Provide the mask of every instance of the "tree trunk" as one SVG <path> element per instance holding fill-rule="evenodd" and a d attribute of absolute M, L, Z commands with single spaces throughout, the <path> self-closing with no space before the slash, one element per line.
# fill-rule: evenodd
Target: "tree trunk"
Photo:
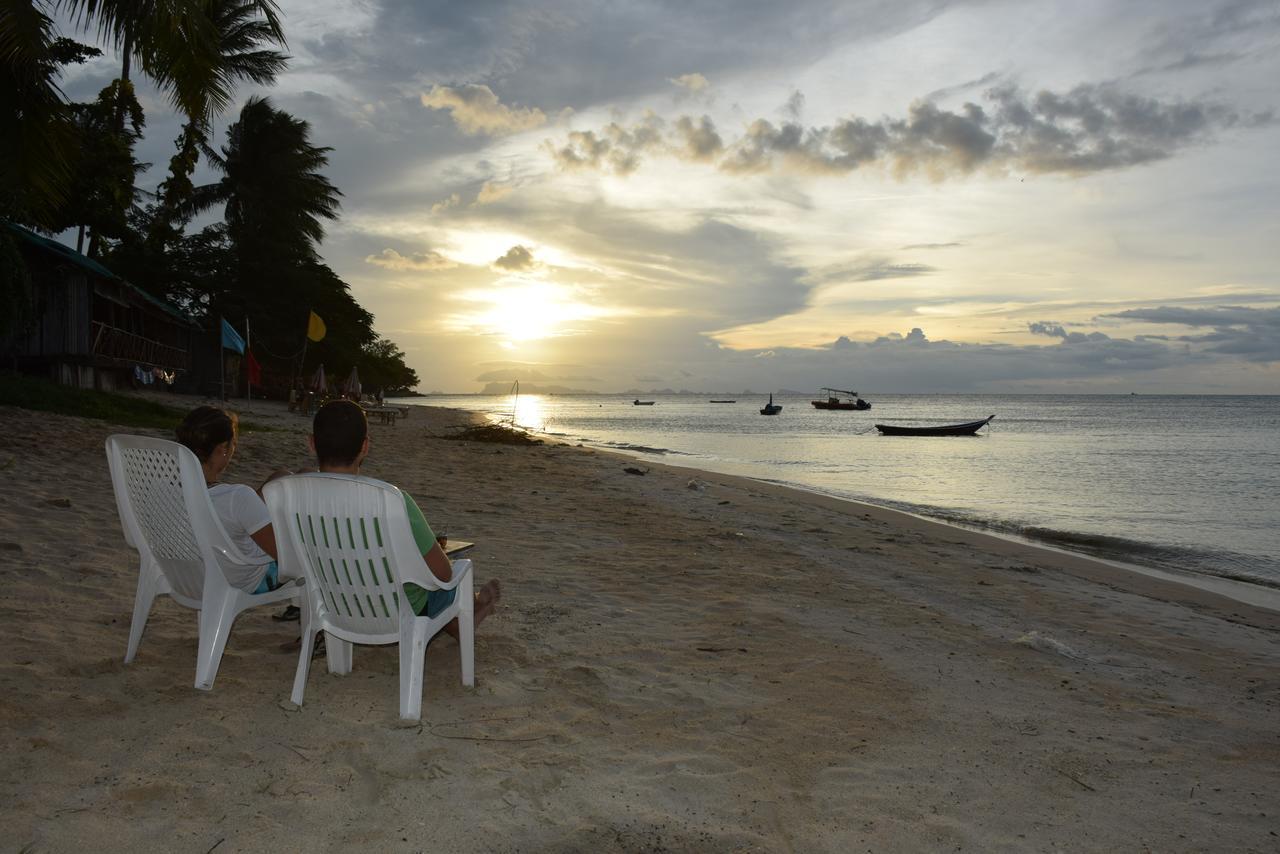
<path fill-rule="evenodd" d="M 131 60 L 131 53 L 133 49 L 133 37 L 131 29 L 126 31 L 122 46 L 122 64 L 120 78 L 121 85 L 117 93 L 116 113 L 114 117 L 116 133 L 124 134 L 126 105 L 125 94 L 125 86 L 130 82 Z"/>

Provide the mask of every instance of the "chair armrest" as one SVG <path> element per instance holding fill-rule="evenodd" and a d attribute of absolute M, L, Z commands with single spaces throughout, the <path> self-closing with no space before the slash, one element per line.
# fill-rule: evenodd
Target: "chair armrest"
<path fill-rule="evenodd" d="M 423 560 L 422 567 L 431 581 L 431 586 L 421 583 L 425 580 L 420 577 L 410 577 L 406 575 L 401 578 L 401 583 L 413 583 L 425 589 L 432 589 L 451 590 L 457 587 L 461 580 L 472 571 L 472 561 L 468 559 L 461 559 L 452 563 L 452 577 L 448 582 L 439 580 L 431 571 Z"/>

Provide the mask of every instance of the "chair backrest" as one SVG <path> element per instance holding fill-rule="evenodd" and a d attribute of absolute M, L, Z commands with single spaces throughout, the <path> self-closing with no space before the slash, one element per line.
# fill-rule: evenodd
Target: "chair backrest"
<path fill-rule="evenodd" d="M 215 546 L 236 562 L 245 560 L 229 539 L 213 508 L 199 461 L 189 449 L 176 442 L 148 437 L 118 434 L 107 438 L 106 448 L 117 505 L 127 541 L 159 566 L 174 594 L 196 604 L 202 599 L 207 560 L 217 562 Z"/>
<path fill-rule="evenodd" d="M 387 642 L 398 637 L 401 617 L 412 614 L 402 592 L 402 584 L 410 581 L 430 590 L 436 585 L 415 543 L 401 491 L 390 484 L 363 476 L 312 473 L 279 478 L 265 485 L 264 494 L 275 527 L 282 575 L 305 575 L 313 604 L 323 607 L 322 618 L 336 628 L 372 642 Z"/>

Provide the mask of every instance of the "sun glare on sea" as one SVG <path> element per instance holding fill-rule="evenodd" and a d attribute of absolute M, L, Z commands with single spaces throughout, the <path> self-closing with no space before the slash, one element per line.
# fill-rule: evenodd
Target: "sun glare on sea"
<path fill-rule="evenodd" d="M 514 415 L 514 422 L 517 426 L 534 430 L 542 430 L 545 426 L 547 414 L 543 405 L 544 401 L 542 395 L 521 395 L 515 400 Z"/>

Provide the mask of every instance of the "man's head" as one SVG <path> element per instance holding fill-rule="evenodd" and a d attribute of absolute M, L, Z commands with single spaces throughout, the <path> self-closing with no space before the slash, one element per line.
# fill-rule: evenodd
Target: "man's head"
<path fill-rule="evenodd" d="M 311 443 L 321 469 L 358 466 L 368 452 L 368 423 L 364 412 L 356 403 L 346 400 L 338 400 L 324 404 L 317 412 L 314 418 Z"/>

